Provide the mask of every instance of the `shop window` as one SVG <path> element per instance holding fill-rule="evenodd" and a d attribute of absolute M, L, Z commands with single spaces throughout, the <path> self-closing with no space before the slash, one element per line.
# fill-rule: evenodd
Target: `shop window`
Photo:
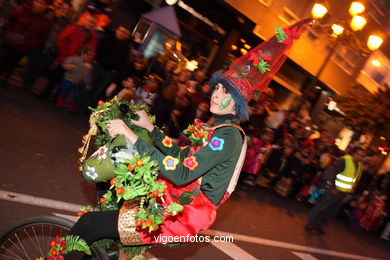
<path fill-rule="evenodd" d="M 286 5 L 291 12 L 299 19 L 296 20 L 301 20 L 301 19 L 306 17 L 310 17 L 310 14 L 312 6 L 312 1 L 310 0 L 299 0 L 301 1 L 293 0 L 284 1 L 287 3 Z"/>
<path fill-rule="evenodd" d="M 283 21 L 288 25 L 291 25 L 296 22 L 300 20 L 299 18 L 293 11 L 286 7 L 284 7 L 282 12 L 280 16 L 279 14 L 279 18 Z"/>
<path fill-rule="evenodd" d="M 338 46 L 333 56 L 332 55 L 332 60 L 341 68 L 347 73 L 350 75 L 352 75 L 355 69 L 355 67 L 358 62 L 358 58 L 353 50 L 351 50 L 348 48 L 344 46 Z M 332 47 L 328 45 L 327 48 L 328 53 L 329 53 Z"/>
<path fill-rule="evenodd" d="M 373 77 L 374 80 L 379 84 L 381 84 L 383 80 L 385 77 L 385 75 L 380 72 L 376 72 Z"/>
<path fill-rule="evenodd" d="M 308 29 L 306 35 L 308 39 L 309 40 L 312 42 L 315 42 L 321 37 L 312 29 L 309 30 Z"/>
<path fill-rule="evenodd" d="M 261 33 L 261 25 L 257 24 L 256 25 L 253 30 L 253 34 L 254 34 L 259 37 L 262 38 L 263 38 L 263 37 Z"/>
<path fill-rule="evenodd" d="M 387 15 L 390 11 L 390 5 L 388 1 L 378 0 L 370 0 L 370 5 L 367 5 L 367 11 L 370 16 L 376 23 L 381 24 L 382 24 L 383 21 L 386 21 L 385 16 L 386 13 Z"/>

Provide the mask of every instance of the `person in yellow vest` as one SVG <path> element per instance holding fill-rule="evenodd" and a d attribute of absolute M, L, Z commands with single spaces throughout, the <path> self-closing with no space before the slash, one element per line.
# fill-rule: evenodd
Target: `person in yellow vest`
<path fill-rule="evenodd" d="M 362 162 L 365 156 L 365 150 L 359 147 L 356 147 L 351 154 L 348 154 L 338 159 L 326 170 L 321 178 L 322 186 L 325 191 L 318 200 L 313 208 L 309 212 L 308 220 L 305 226 L 305 230 L 314 234 L 324 234 L 322 227 L 326 222 L 335 216 L 341 207 L 346 196 L 352 193 L 361 176 L 362 170 Z"/>

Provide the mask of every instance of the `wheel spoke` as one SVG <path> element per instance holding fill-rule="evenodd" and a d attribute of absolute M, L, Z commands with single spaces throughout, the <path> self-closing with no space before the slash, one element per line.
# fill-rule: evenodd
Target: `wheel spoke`
<path fill-rule="evenodd" d="M 19 258 L 18 256 L 18 258 L 11 256 L 2 254 L 1 256 L 4 257 L 11 259 L 19 260 L 23 260 L 23 258 Z M 1 258 L 4 260 L 6 259 Z"/>
<path fill-rule="evenodd" d="M 19 250 L 19 252 L 23 254 L 24 253 L 19 246 L 15 243 L 9 238 L 8 240 L 12 245 L 14 247 Z M 15 237 L 18 237 L 16 236 L 18 235 L 14 234 Z"/>
<path fill-rule="evenodd" d="M 10 250 L 6 248 L 2 245 L 2 247 L 5 251 L 10 253 L 15 256 L 17 257 L 15 258 L 14 256 L 13 259 L 19 259 L 23 260 L 23 258 L 21 258 L 16 254 Z M 13 256 L 9 256 L 7 257 L 11 257 Z M 14 244 L 13 242 L 12 244 Z M 6 254 L 5 256 L 7 256 Z"/>
<path fill-rule="evenodd" d="M 38 247 L 41 255 L 43 256 L 43 252 L 41 248 L 40 244 L 38 240 L 38 238 L 35 231 L 34 226 L 32 226 L 32 228 L 34 235 L 35 240 Z"/>
<path fill-rule="evenodd" d="M 22 250 L 23 248 L 24 253 L 29 260 L 30 258 L 27 253 L 24 247 L 19 238 L 17 234 L 15 234 L 16 237 L 18 241 L 21 246 Z"/>
<path fill-rule="evenodd" d="M 0 260 L 36 260 L 37 257 L 46 257 L 44 253 L 50 249 L 50 242 L 58 236 L 62 237 L 64 235 L 69 232 L 71 225 L 69 222 L 59 218 L 48 216 L 43 216 L 41 217 L 33 218 L 22 222 L 14 227 L 10 228 L 5 237 L 1 237 L 0 250 Z"/>

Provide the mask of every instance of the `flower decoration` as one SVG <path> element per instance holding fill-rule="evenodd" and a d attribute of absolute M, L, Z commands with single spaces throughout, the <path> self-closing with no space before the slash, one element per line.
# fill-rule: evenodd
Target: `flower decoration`
<path fill-rule="evenodd" d="M 162 142 L 165 147 L 170 147 L 168 148 L 172 147 L 172 139 L 167 136 L 165 136 L 165 137 L 162 141 Z"/>
<path fill-rule="evenodd" d="M 83 252 L 88 255 L 92 254 L 91 253 L 90 247 L 88 245 L 83 239 L 78 236 L 70 235 L 68 235 L 61 237 L 57 235 L 55 240 L 50 241 L 50 250 L 45 259 L 50 260 L 65 260 L 64 253 L 66 256 L 69 252 L 74 251 L 78 251 Z"/>
<path fill-rule="evenodd" d="M 256 51 L 251 52 L 249 57 L 248 60 L 254 62 L 251 64 L 258 64 L 260 59 L 266 60 L 267 61 L 271 61 L 271 57 L 267 54 L 263 53 L 263 49 L 259 49 Z"/>
<path fill-rule="evenodd" d="M 209 126 L 198 119 L 195 119 L 194 125 L 189 125 L 188 128 L 183 131 L 184 134 L 188 136 L 188 137 L 191 142 L 191 146 L 204 146 L 204 144 L 208 142 L 211 138 L 213 133 L 213 129 L 209 127 Z"/>
<path fill-rule="evenodd" d="M 194 120 L 194 126 L 200 125 L 204 124 L 204 122 L 197 118 Z M 189 129 L 191 126 L 190 124 Z"/>
<path fill-rule="evenodd" d="M 270 67 L 269 69 L 270 66 L 266 61 L 261 58 L 260 57 L 259 62 L 260 63 L 253 65 L 258 68 L 261 74 L 263 74 L 268 71 L 270 71 Z"/>
<path fill-rule="evenodd" d="M 211 150 L 216 151 L 221 151 L 223 148 L 224 143 L 224 139 L 216 137 L 213 137 L 210 142 L 209 145 L 211 149 Z"/>
<path fill-rule="evenodd" d="M 256 64 L 260 61 L 259 60 L 260 55 L 262 52 L 261 48 L 258 52 L 254 51 L 249 54 L 249 56 L 248 61 L 252 61 L 254 63 L 252 64 Z"/>
<path fill-rule="evenodd" d="M 207 143 L 211 138 L 214 131 L 213 129 L 209 128 L 210 129 L 205 129 L 206 134 L 207 132 L 207 138 L 206 136 L 205 140 Z"/>
<path fill-rule="evenodd" d="M 94 180 L 98 177 L 98 173 L 97 175 L 95 167 L 93 167 L 87 166 L 87 170 L 86 175 L 92 179 Z"/>
<path fill-rule="evenodd" d="M 198 161 L 197 163 L 196 158 L 195 156 L 190 156 L 192 157 L 188 157 L 184 159 L 183 164 L 185 167 L 189 168 L 189 170 L 193 171 L 198 165 Z"/>
<path fill-rule="evenodd" d="M 298 40 L 300 38 L 301 32 L 298 31 L 298 27 L 294 27 L 290 29 L 289 28 L 285 28 L 284 31 L 288 38 L 284 39 L 282 43 L 287 45 L 289 48 L 292 45 L 294 40 Z"/>
<path fill-rule="evenodd" d="M 176 165 L 177 165 L 179 161 L 178 159 L 171 156 L 166 156 L 163 161 L 163 163 L 165 167 L 166 170 L 174 170 L 176 169 Z"/>
<path fill-rule="evenodd" d="M 189 154 L 190 156 L 196 153 L 200 150 L 200 146 L 191 146 L 190 149 Z"/>
<path fill-rule="evenodd" d="M 98 151 L 98 158 L 99 160 L 103 160 L 106 159 L 107 151 L 108 151 L 108 147 L 107 146 L 103 146 L 99 148 Z"/>

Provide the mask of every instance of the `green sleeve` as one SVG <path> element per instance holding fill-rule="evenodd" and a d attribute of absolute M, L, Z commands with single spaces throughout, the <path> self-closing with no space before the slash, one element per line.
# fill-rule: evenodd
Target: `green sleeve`
<path fill-rule="evenodd" d="M 178 156 L 178 155 L 180 151 L 180 147 L 176 144 L 175 144 L 171 138 L 164 135 L 160 130 L 155 127 L 151 133 L 150 131 L 150 137 L 154 140 L 155 144 L 163 154 L 168 155 L 174 156 Z M 171 145 L 164 144 L 164 140 L 166 142 L 170 142 Z"/>
<path fill-rule="evenodd" d="M 173 165 L 176 167 L 167 167 L 167 159 L 170 156 L 166 156 L 157 149 L 149 145 L 139 138 L 134 145 L 140 153 L 146 152 L 150 155 L 152 159 L 157 161 L 160 169 L 161 174 L 177 185 L 184 185 L 198 178 L 208 172 L 213 168 L 222 163 L 226 158 L 230 158 L 233 151 L 241 146 L 242 140 L 241 136 L 238 130 L 232 127 L 222 127 L 215 131 L 212 138 L 208 144 L 200 149 L 194 156 L 193 161 L 196 166 L 191 169 L 184 165 L 184 159 L 188 159 L 186 151 L 182 151 L 179 157 L 175 158 L 178 162 Z"/>

